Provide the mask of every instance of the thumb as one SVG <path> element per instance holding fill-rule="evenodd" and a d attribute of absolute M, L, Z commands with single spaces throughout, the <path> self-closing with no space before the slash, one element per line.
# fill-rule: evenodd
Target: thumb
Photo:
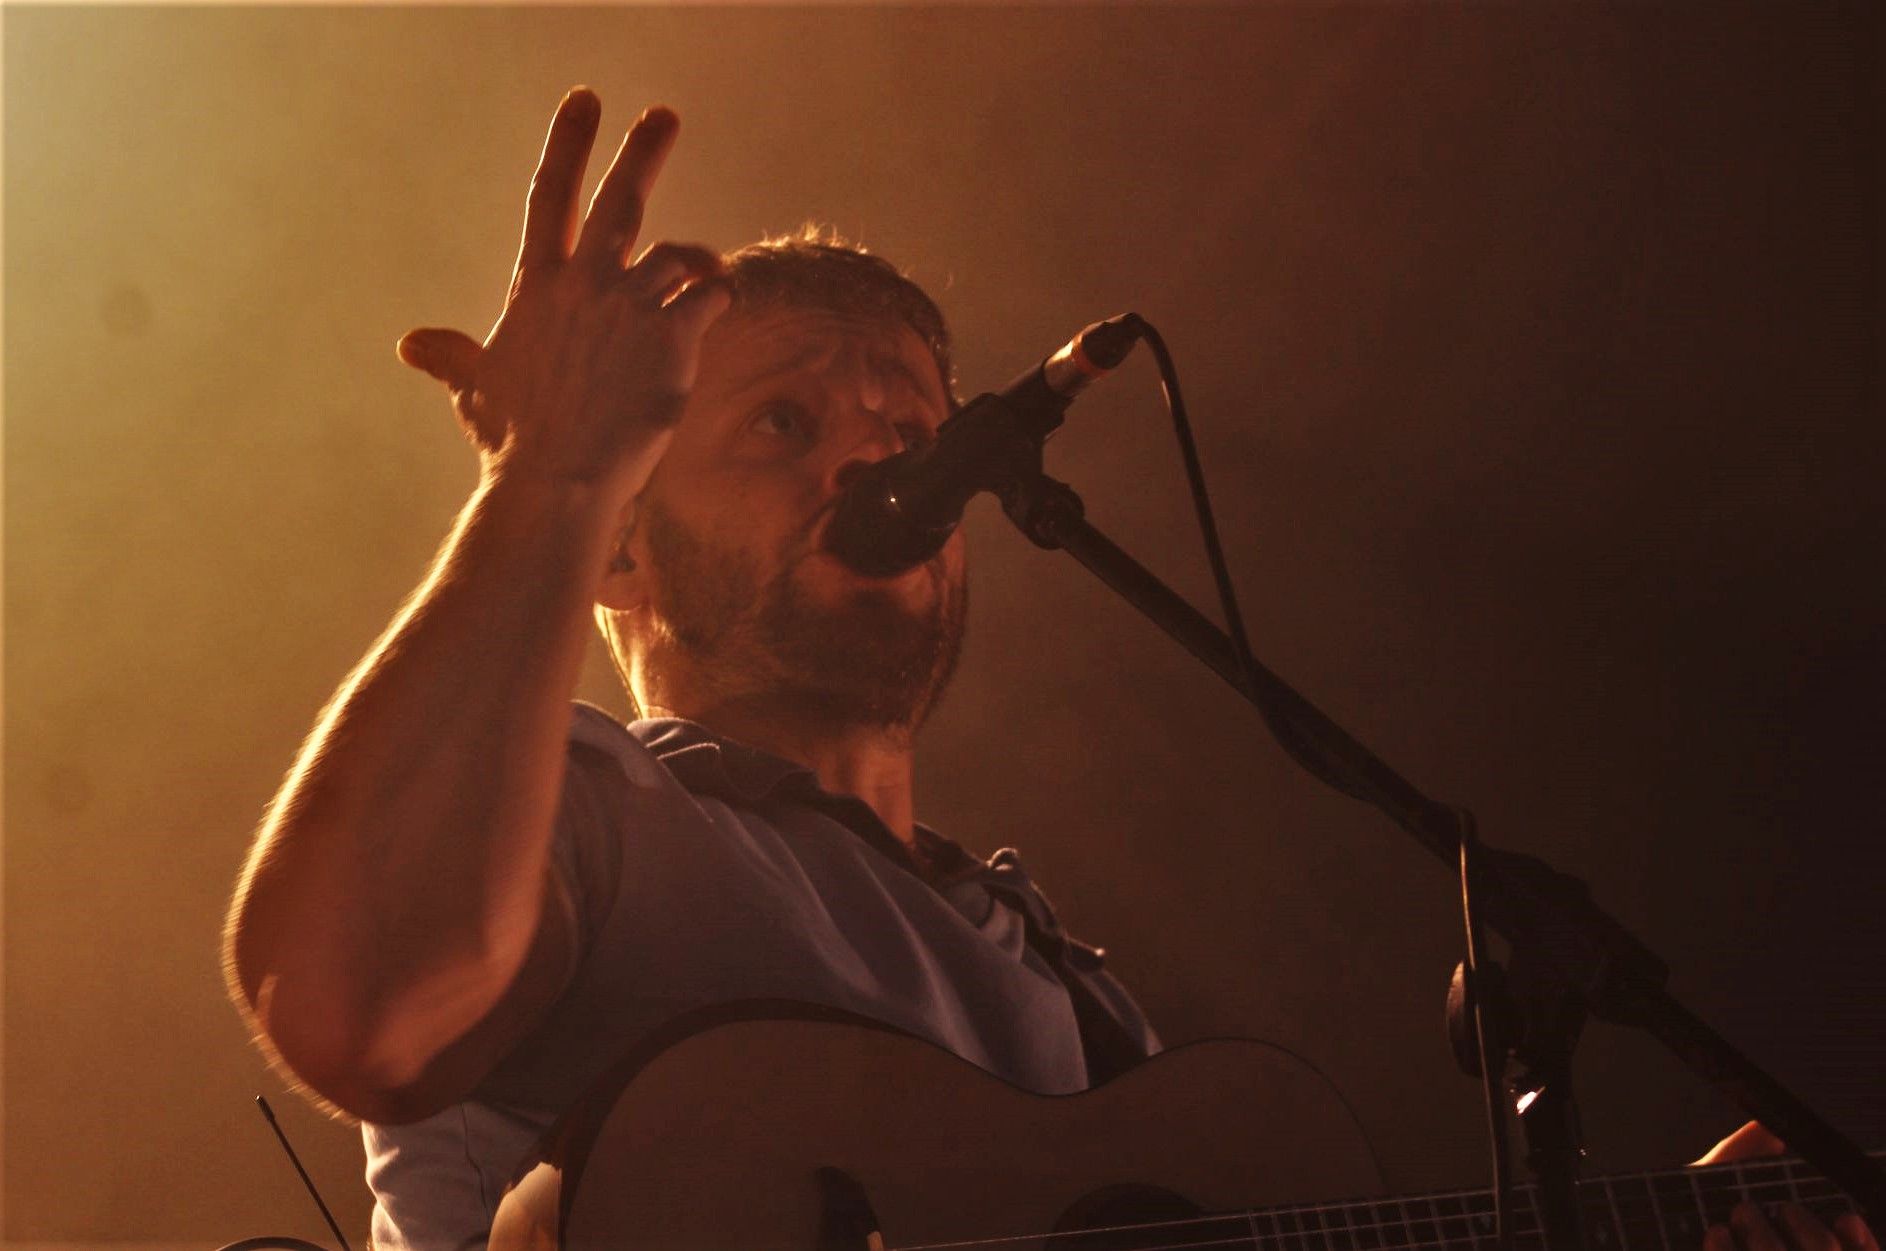
<path fill-rule="evenodd" d="M 396 344 L 396 353 L 403 362 L 426 373 L 455 391 L 473 390 L 477 362 L 482 352 L 481 344 L 459 331 L 441 328 L 417 328 L 406 333 Z"/>
<path fill-rule="evenodd" d="M 1785 1144 L 1768 1128 L 1756 1121 L 1750 1121 L 1726 1137 L 1702 1157 L 1693 1162 L 1693 1166 L 1718 1164 L 1781 1154 L 1787 1150 Z"/>

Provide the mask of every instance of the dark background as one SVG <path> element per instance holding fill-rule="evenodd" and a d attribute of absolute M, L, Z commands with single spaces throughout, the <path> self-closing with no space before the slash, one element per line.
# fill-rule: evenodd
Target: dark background
<path fill-rule="evenodd" d="M 256 1232 L 323 1233 L 248 1100 L 277 1090 L 221 996 L 217 929 L 250 830 L 319 707 L 418 579 L 474 477 L 437 387 L 394 362 L 391 343 L 413 324 L 489 325 L 507 280 L 526 181 L 554 101 L 576 81 L 600 91 L 610 133 L 657 99 L 686 119 L 648 233 L 730 246 L 816 217 L 910 267 L 954 319 L 966 390 L 994 387 L 1094 318 L 1136 308 L 1175 349 L 1258 654 L 1431 794 L 1471 805 L 1487 838 L 1572 871 L 1676 968 L 1672 989 L 1866 1145 L 1886 1144 L 1879 784 L 1886 654 L 1879 384 L 1879 22 L 1871 6 L 1328 5 L 1250 9 L 9 9 L 5 15 L 6 713 L 4 1232 L 7 1241 L 213 1245 Z M 1017 844 L 1076 932 L 1102 943 L 1170 1040 L 1255 1034 L 1313 1056 L 1349 1093 L 1400 1191 L 1484 1181 L 1478 1096 L 1449 1063 L 1439 1015 L 1460 929 L 1449 875 L 1385 821 L 1304 777 L 1227 690 L 1064 558 L 1032 550 L 985 504 L 974 511 L 971 640 L 959 684 L 922 744 L 921 813 L 978 852 Z M 1104 528 L 1205 606 L 1211 591 L 1149 360 L 1084 399 L 1049 457 Z M 1579 1061 L 1594 1172 L 1692 1158 L 1742 1118 L 1642 1038 L 1594 1026 Z M 283 1096 L 282 1118 L 353 1231 L 366 1217 L 354 1132 Z M 620 709 L 605 668 L 593 666 L 584 694 Z"/>

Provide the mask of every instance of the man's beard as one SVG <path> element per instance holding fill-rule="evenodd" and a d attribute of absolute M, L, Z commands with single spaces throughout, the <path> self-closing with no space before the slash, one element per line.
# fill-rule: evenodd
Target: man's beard
<path fill-rule="evenodd" d="M 940 698 L 959 660 L 966 614 L 966 586 L 948 578 L 940 558 L 924 567 L 936 590 L 929 604 L 914 610 L 886 587 L 862 586 L 837 603 L 817 603 L 794 573 L 815 550 L 810 541 L 818 519 L 795 537 L 778 570 L 764 581 L 749 554 L 714 548 L 658 504 L 646 500 L 642 521 L 650 562 L 660 584 L 659 621 L 674 646 L 708 669 L 702 676 L 713 691 L 747 702 L 761 701 L 787 715 L 831 726 L 916 730 Z"/>

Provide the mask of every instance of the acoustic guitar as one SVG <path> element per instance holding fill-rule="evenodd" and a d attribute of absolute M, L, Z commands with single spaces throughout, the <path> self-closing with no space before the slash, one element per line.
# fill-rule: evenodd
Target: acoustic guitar
<path fill-rule="evenodd" d="M 554 1132 L 502 1201 L 490 1236 L 489 1251 L 1225 1251 L 1495 1251 L 1489 1191 L 1301 1202 L 1301 1195 L 1364 1195 L 1380 1187 L 1379 1171 L 1354 1116 L 1329 1081 L 1292 1053 L 1261 1043 L 1225 1040 L 1177 1046 L 1092 1091 L 1057 1097 L 1022 1092 L 929 1042 L 857 1016 L 801 1005 L 744 1005 L 684 1021 L 634 1050 Z M 1703 1231 L 1745 1196 L 1766 1204 L 1791 1199 L 1829 1215 L 1849 1207 L 1835 1189 L 1798 1161 L 1776 1160 L 1595 1179 L 1581 1184 L 1590 1241 L 1597 1251 L 1700 1251 Z M 1511 1210 L 1520 1248 L 1543 1246 L 1532 1187 L 1515 1186 Z"/>

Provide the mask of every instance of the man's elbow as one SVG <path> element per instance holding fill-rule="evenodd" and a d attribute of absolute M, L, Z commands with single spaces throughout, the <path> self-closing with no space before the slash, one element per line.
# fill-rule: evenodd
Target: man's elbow
<path fill-rule="evenodd" d="M 421 1121 L 467 1096 L 466 1083 L 447 1070 L 451 1067 L 383 1031 L 345 1027 L 346 1022 L 314 1012 L 318 1024 L 307 1024 L 300 1013 L 284 1009 L 273 985 L 264 985 L 254 1017 L 258 1044 L 270 1061 L 297 1088 L 323 1106 L 357 1120 L 393 1124 Z"/>
<path fill-rule="evenodd" d="M 331 1112 L 374 1123 L 408 1123 L 436 1113 L 466 1095 L 439 1066 L 436 1051 L 418 1045 L 409 1024 L 369 1009 L 358 987 L 317 986 L 266 969 L 244 945 L 234 926 L 225 944 L 225 976 L 231 996 L 267 1061 L 294 1088 Z"/>

